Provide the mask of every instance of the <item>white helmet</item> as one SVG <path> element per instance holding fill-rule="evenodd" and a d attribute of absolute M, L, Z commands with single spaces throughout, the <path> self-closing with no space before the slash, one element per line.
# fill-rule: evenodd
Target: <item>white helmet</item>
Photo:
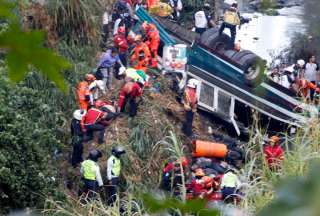
<path fill-rule="evenodd" d="M 123 66 L 119 68 L 119 72 L 118 75 L 123 75 L 125 73 L 126 69 L 127 68 Z"/>
<path fill-rule="evenodd" d="M 137 82 L 143 85 L 145 84 L 145 80 L 144 82 L 143 78 L 139 78 L 138 80 L 137 78 Z"/>
<path fill-rule="evenodd" d="M 301 67 L 303 67 L 305 65 L 305 61 L 303 59 L 299 59 L 297 62 L 297 64 Z"/>
<path fill-rule="evenodd" d="M 286 68 L 284 68 L 284 72 L 285 71 L 292 73 L 294 72 L 294 66 L 290 66 Z"/>
<path fill-rule="evenodd" d="M 86 110 L 82 110 L 78 109 L 79 110 L 75 110 L 73 114 L 73 118 L 75 118 L 77 120 L 81 121 L 84 115 L 85 117 L 86 113 Z"/>
<path fill-rule="evenodd" d="M 188 82 L 187 87 L 194 88 L 196 88 L 198 84 L 198 80 L 197 80 L 193 78 L 189 79 Z"/>

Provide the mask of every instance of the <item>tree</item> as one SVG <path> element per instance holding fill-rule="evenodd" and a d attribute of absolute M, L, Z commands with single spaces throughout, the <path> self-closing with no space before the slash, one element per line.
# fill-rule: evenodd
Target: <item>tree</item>
<path fill-rule="evenodd" d="M 70 67 L 71 65 L 68 61 L 48 49 L 44 47 L 44 39 L 45 33 L 42 31 L 30 31 L 28 32 L 22 31 L 18 21 L 18 18 L 13 11 L 17 5 L 5 0 L 0 0 L 0 20 L 5 21 L 7 25 L 1 29 L 0 38 L 0 49 L 4 50 L 9 73 L 8 74 L 10 79 L 15 82 L 21 81 L 32 66 L 56 84 L 63 92 L 68 93 L 68 87 L 61 73 L 62 70 Z"/>

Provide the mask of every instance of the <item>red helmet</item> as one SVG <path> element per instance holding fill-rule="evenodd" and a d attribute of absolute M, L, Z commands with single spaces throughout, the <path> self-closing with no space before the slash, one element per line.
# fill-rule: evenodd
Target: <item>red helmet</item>
<path fill-rule="evenodd" d="M 125 27 L 124 26 L 120 26 L 118 29 L 118 33 L 120 34 L 124 34 L 125 32 Z"/>
<path fill-rule="evenodd" d="M 88 81 L 92 81 L 96 80 L 96 77 L 92 74 L 86 74 L 85 76 L 85 80 Z"/>
<path fill-rule="evenodd" d="M 188 161 L 187 157 L 184 156 L 180 158 L 180 161 L 183 167 L 187 167 L 189 164 L 189 159 Z"/>
<path fill-rule="evenodd" d="M 105 105 L 105 102 L 101 100 L 97 100 L 94 105 L 95 105 L 96 108 L 100 108 Z"/>

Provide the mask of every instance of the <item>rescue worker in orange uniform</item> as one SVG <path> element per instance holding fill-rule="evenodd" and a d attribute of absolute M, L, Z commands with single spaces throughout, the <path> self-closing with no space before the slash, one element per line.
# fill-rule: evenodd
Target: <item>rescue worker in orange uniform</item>
<path fill-rule="evenodd" d="M 119 27 L 118 32 L 115 36 L 114 39 L 114 46 L 118 49 L 119 53 L 119 57 L 121 61 L 124 66 L 127 66 L 127 51 L 129 47 L 128 44 L 125 33 L 126 33 L 125 27 L 124 26 L 120 26 L 122 27 Z"/>
<path fill-rule="evenodd" d="M 151 67 L 153 68 L 157 68 L 157 64 L 158 50 L 160 43 L 160 39 L 159 32 L 155 25 L 150 23 L 144 22 L 142 25 L 142 27 L 146 33 L 147 39 L 146 43 L 148 46 L 151 53 Z"/>
<path fill-rule="evenodd" d="M 149 64 L 151 55 L 150 52 L 149 48 L 142 40 L 142 36 L 140 35 L 136 35 L 135 40 L 136 45 L 133 51 L 133 56 L 132 54 L 130 61 L 132 65 L 133 63 L 133 62 L 137 61 L 137 63 L 134 68 L 138 70 L 143 70 L 145 73 L 147 69 L 147 67 Z"/>
<path fill-rule="evenodd" d="M 129 101 L 129 106 L 130 104 L 129 111 L 129 115 L 130 117 L 134 117 L 136 115 L 138 107 L 138 104 L 136 100 L 137 97 L 141 97 L 143 92 L 144 83 L 145 83 L 143 79 L 138 79 L 138 81 L 136 82 L 128 82 L 124 85 L 120 91 L 119 95 L 118 104 L 118 111 L 123 112 L 127 101 Z"/>
<path fill-rule="evenodd" d="M 158 0 L 146 0 L 146 3 L 148 10 L 152 7 L 159 4 L 161 2 Z"/>
<path fill-rule="evenodd" d="M 186 113 L 186 121 L 183 126 L 183 132 L 184 132 L 186 136 L 191 137 L 193 134 L 192 127 L 194 115 L 197 109 L 197 99 L 196 90 L 198 83 L 198 81 L 197 80 L 192 78 L 192 79 L 189 80 L 186 88 L 184 94 L 183 102 L 184 106 L 184 109 Z"/>
<path fill-rule="evenodd" d="M 77 94 L 77 97 L 79 104 L 81 110 L 87 110 L 89 106 L 91 99 L 91 93 L 90 95 L 89 85 L 96 80 L 95 76 L 91 74 L 86 74 L 85 76 L 85 80 L 79 83 L 76 90 Z"/>
<path fill-rule="evenodd" d="M 304 98 L 308 100 L 309 98 L 310 100 L 310 91 L 311 89 L 319 93 L 320 91 L 320 90 L 316 85 L 309 81 L 303 78 L 298 81 L 299 90 L 298 88 L 298 94 L 302 96 Z"/>

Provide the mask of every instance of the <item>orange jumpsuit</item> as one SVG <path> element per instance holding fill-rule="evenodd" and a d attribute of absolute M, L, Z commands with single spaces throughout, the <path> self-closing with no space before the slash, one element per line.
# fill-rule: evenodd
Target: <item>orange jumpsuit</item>
<path fill-rule="evenodd" d="M 312 89 L 316 91 L 316 92 L 320 92 L 320 89 L 314 84 L 306 80 L 300 80 L 299 83 L 299 92 L 301 95 L 302 96 L 306 98 L 307 96 L 308 98 L 309 89 Z"/>
<path fill-rule="evenodd" d="M 147 70 L 147 69 L 151 56 L 150 51 L 148 47 L 145 43 L 141 42 L 142 43 L 137 44 L 135 48 L 134 47 L 134 52 L 132 56 L 131 57 L 131 62 L 138 60 L 138 62 L 136 66 L 134 68 L 138 70 L 143 70 L 145 73 Z M 139 54 L 142 52 L 144 53 L 144 57 L 143 58 L 139 58 Z"/>
<path fill-rule="evenodd" d="M 153 24 L 148 24 L 147 35 L 148 42 L 147 43 L 149 48 L 151 52 L 152 57 L 151 62 L 151 66 L 154 68 L 158 67 L 157 66 L 158 49 L 160 44 L 160 39 L 159 32 L 155 25 Z"/>
<path fill-rule="evenodd" d="M 160 1 L 158 0 L 147 0 L 146 2 L 148 10 L 149 9 L 154 6 L 160 3 Z"/>
<path fill-rule="evenodd" d="M 89 85 L 87 81 L 83 81 L 79 83 L 76 90 L 77 94 L 78 101 L 79 103 L 80 109 L 87 110 L 89 105 L 90 98 L 90 94 Z"/>

